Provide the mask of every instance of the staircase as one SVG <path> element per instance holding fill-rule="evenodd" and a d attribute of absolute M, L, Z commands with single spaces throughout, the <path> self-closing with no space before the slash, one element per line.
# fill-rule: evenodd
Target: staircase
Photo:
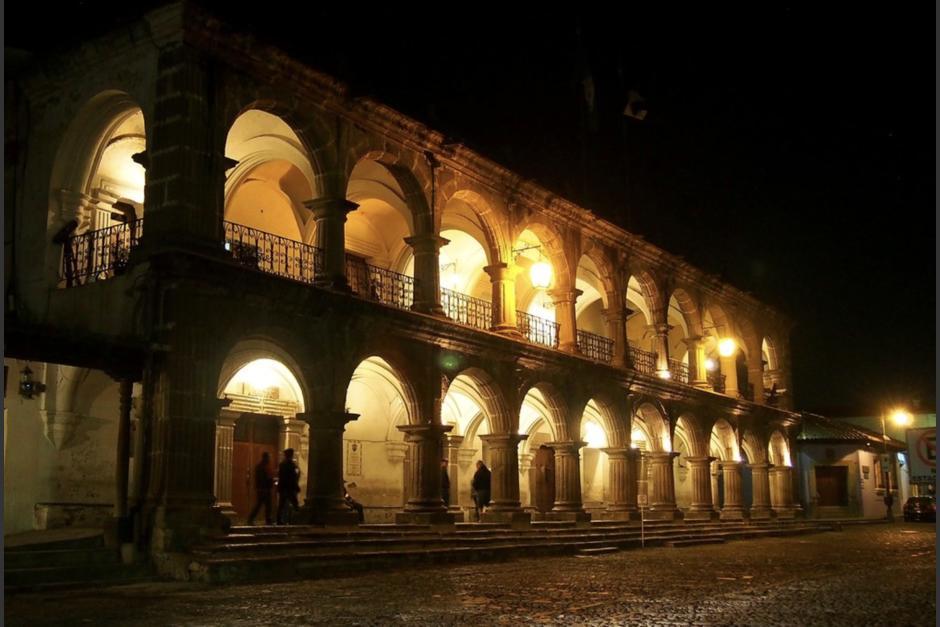
<path fill-rule="evenodd" d="M 457 524 L 455 530 L 442 531 L 423 525 L 364 525 L 358 528 L 341 530 L 310 526 L 272 527 L 234 527 L 229 535 L 197 547 L 191 552 L 194 562 L 190 569 L 193 579 L 209 582 L 260 581 L 329 577 L 369 570 L 396 568 L 404 566 L 496 560 L 548 555 L 577 555 L 584 557 L 644 546 L 682 546 L 717 543 L 730 540 L 804 534 L 833 530 L 832 525 L 810 521 L 776 520 L 772 521 L 697 522 L 669 521 L 646 522 L 642 531 L 639 522 L 598 521 L 586 526 L 563 522 L 534 522 L 530 529 L 521 530 L 498 524 Z"/>
<path fill-rule="evenodd" d="M 118 550 L 105 547 L 103 532 L 96 530 L 67 530 L 72 533 L 37 534 L 25 542 L 5 540 L 4 557 L 4 581 L 5 593 L 86 587 L 97 587 L 154 580 L 150 567 L 145 564 L 126 565 L 121 562 Z"/>

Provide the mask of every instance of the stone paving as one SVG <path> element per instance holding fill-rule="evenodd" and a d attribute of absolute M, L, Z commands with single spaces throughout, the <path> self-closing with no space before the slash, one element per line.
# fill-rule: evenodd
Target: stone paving
<path fill-rule="evenodd" d="M 846 530 L 799 537 L 762 539 L 686 548 L 651 548 L 590 557 L 547 558 L 406 570 L 318 581 L 216 587 L 176 583 L 145 584 L 97 590 L 14 595 L 6 598 L 5 621 L 7 625 L 83 624 L 126 625 L 515 625 L 519 624 L 636 625 L 935 625 L 936 525 L 912 524 L 845 526 Z"/>

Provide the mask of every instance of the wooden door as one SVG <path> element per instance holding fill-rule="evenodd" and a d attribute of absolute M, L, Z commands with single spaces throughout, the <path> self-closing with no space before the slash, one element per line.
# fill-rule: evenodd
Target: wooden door
<path fill-rule="evenodd" d="M 268 452 L 270 459 L 270 472 L 276 476 L 279 459 L 279 449 L 278 445 L 280 418 L 273 416 L 250 414 L 245 413 L 236 421 L 233 446 L 232 489 L 232 505 L 238 519 L 246 520 L 257 499 L 255 487 L 254 468 L 261 460 L 263 453 Z M 259 515 L 263 517 L 263 510 Z"/>
<path fill-rule="evenodd" d="M 555 500 L 555 470 L 554 451 L 550 447 L 542 446 L 537 450 L 533 464 L 535 471 L 535 482 L 533 498 L 533 504 L 538 511 L 543 513 L 551 510 Z"/>
<path fill-rule="evenodd" d="M 818 506 L 848 506 L 848 497 L 847 466 L 815 466 L 816 488 L 819 497 Z"/>

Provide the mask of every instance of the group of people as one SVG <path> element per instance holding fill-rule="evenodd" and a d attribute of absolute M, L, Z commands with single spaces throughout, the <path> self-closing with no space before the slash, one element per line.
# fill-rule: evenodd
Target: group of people
<path fill-rule="evenodd" d="M 284 450 L 284 459 L 279 465 L 276 479 L 272 474 L 270 456 L 268 452 L 264 452 L 254 471 L 255 485 L 257 500 L 248 517 L 248 525 L 253 525 L 256 517 L 263 507 L 265 512 L 265 524 L 272 524 L 272 503 L 275 486 L 278 494 L 278 506 L 276 516 L 276 525 L 290 524 L 291 513 L 299 509 L 297 496 L 300 490 L 299 483 L 301 472 L 293 460 L 294 450 L 289 448 Z M 476 470 L 471 482 L 471 496 L 473 500 L 477 520 L 481 519 L 482 514 L 489 503 L 491 491 L 491 473 L 482 460 L 476 462 Z M 445 506 L 450 506 L 450 482 L 447 470 L 448 460 L 444 459 L 441 464 L 441 478 L 442 496 Z M 344 483 L 344 498 L 349 507 L 357 512 L 359 522 L 364 522 L 364 506 L 352 498 L 347 489 L 356 485 Z"/>
<path fill-rule="evenodd" d="M 276 516 L 276 524 L 280 525 L 289 524 L 291 513 L 299 509 L 297 496 L 300 490 L 299 483 L 301 472 L 293 460 L 294 452 L 293 448 L 284 449 L 284 459 L 279 465 L 276 479 L 272 474 L 270 456 L 268 452 L 264 452 L 254 471 L 255 486 L 257 501 L 248 518 L 248 524 L 253 525 L 256 517 L 261 509 L 265 509 L 265 522 L 270 525 L 273 521 L 271 517 L 273 492 L 276 486 L 278 494 L 278 506 Z"/>

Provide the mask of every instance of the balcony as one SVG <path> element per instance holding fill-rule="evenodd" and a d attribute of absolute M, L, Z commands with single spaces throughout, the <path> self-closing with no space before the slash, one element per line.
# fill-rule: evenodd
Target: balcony
<path fill-rule="evenodd" d="M 231 253 L 233 261 L 247 268 L 313 286 L 323 264 L 323 253 L 317 247 L 227 221 L 223 223 L 225 249 Z M 143 219 L 127 224 L 122 224 L 73 236 L 64 244 L 60 283 L 61 287 L 74 287 L 108 279 L 123 273 L 127 267 L 130 250 L 139 243 L 142 233 Z M 415 278 L 369 264 L 362 258 L 347 253 L 346 262 L 347 282 L 356 297 L 410 311 L 414 302 Z M 440 294 L 442 309 L 454 323 L 489 332 L 493 325 L 492 304 L 488 301 L 442 287 Z M 523 337 L 529 342 L 556 349 L 559 341 L 559 323 L 521 311 L 517 311 L 517 326 Z M 587 358 L 602 363 L 612 363 L 614 349 L 614 340 L 579 329 L 577 339 L 580 351 Z M 656 374 L 657 360 L 654 353 L 630 346 L 629 350 L 633 370 L 647 374 Z M 689 366 L 676 360 L 669 360 L 673 381 L 690 385 Z M 715 391 L 724 392 L 724 376 L 709 373 L 709 381 Z"/>

